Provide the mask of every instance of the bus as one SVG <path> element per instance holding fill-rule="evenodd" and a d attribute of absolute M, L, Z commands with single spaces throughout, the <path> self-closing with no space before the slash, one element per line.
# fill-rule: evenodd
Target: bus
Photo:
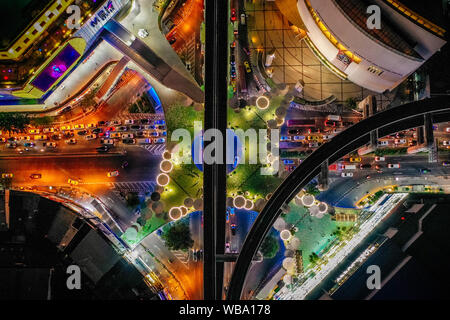
<path fill-rule="evenodd" d="M 243 65 L 239 65 L 239 77 L 240 87 L 240 91 L 245 93 L 246 91 L 247 93 L 246 78 L 246 73 L 245 73 Z"/>
<path fill-rule="evenodd" d="M 316 123 L 314 119 L 292 119 L 287 121 L 287 126 L 290 127 L 315 127 Z"/>

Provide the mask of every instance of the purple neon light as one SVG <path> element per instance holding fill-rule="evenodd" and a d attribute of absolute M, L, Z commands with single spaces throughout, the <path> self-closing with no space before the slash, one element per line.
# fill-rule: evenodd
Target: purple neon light
<path fill-rule="evenodd" d="M 65 73 L 80 56 L 80 55 L 72 46 L 68 44 L 47 66 L 31 83 L 35 87 L 44 92 L 51 88 L 54 83 Z"/>

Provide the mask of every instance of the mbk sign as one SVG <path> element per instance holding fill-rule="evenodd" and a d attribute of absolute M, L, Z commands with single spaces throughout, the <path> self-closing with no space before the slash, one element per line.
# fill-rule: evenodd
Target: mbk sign
<path fill-rule="evenodd" d="M 109 0 L 101 9 L 97 11 L 94 17 L 90 19 L 89 23 L 92 28 L 95 28 L 100 22 L 102 26 L 110 17 L 113 12 L 117 10 L 113 2 L 113 0 Z M 67 8 L 66 12 L 71 16 L 66 20 L 66 24 L 69 29 L 80 29 L 81 27 L 80 23 L 81 19 L 81 8 L 77 5 L 72 5 Z"/>

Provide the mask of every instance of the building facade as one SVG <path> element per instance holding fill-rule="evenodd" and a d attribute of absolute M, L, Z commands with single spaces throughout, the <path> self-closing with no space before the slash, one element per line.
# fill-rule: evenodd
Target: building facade
<path fill-rule="evenodd" d="M 378 93 L 392 90 L 417 69 L 445 44 L 445 30 L 409 9 L 404 5 L 395 0 L 377 0 L 373 1 L 359 0 L 298 0 L 297 5 L 299 13 L 305 25 L 308 38 L 306 42 L 319 59 L 333 72 L 341 78 L 350 80 L 358 85 Z M 367 22 L 372 13 L 367 13 L 367 8 L 371 5 L 376 5 L 380 10 L 380 28 L 369 28 Z"/>

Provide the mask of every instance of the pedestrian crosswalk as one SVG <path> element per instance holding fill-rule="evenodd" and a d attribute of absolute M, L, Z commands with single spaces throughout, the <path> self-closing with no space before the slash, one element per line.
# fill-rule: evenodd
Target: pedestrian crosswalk
<path fill-rule="evenodd" d="M 151 153 L 155 155 L 161 155 L 164 153 L 165 149 L 165 144 L 147 144 L 149 145 L 141 146 Z"/>
<path fill-rule="evenodd" d="M 189 252 L 187 253 L 180 250 L 174 250 L 176 251 L 171 251 L 175 256 L 178 259 L 183 263 L 186 264 L 188 263 L 190 257 L 189 256 Z"/>
<path fill-rule="evenodd" d="M 133 182 L 116 182 L 110 183 L 110 186 L 116 191 L 120 193 L 120 191 L 131 192 L 145 193 L 146 192 L 152 192 L 155 190 L 156 184 L 154 181 L 137 181 Z"/>
<path fill-rule="evenodd" d="M 164 118 L 164 114 L 162 113 L 130 113 L 124 112 L 116 116 L 114 120 L 121 120 L 122 122 L 129 119 L 134 120 L 146 119 L 155 120 L 163 120 Z"/>

